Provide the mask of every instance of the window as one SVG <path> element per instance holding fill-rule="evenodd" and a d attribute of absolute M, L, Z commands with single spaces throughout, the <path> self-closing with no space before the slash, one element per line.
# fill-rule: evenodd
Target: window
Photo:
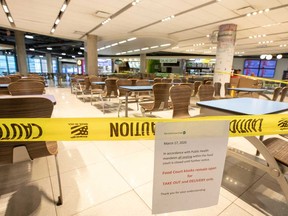
<path fill-rule="evenodd" d="M 8 73 L 8 68 L 7 64 L 6 57 L 5 55 L 0 55 L 0 74 L 5 75 L 9 74 Z"/>
<path fill-rule="evenodd" d="M 57 73 L 58 71 L 58 65 L 57 67 L 58 63 L 57 65 L 57 59 L 52 59 L 52 73 Z"/>
<path fill-rule="evenodd" d="M 12 73 L 16 73 L 16 64 L 15 57 L 13 56 L 7 56 L 7 60 L 8 64 L 9 74 Z"/>
<path fill-rule="evenodd" d="M 47 59 L 40 58 L 42 59 L 40 59 L 41 61 L 42 72 L 41 70 L 42 73 L 47 73 L 48 72 L 47 63 Z"/>

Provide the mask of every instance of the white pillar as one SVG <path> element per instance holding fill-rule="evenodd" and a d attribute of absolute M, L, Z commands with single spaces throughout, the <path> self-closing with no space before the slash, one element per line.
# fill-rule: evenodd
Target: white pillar
<path fill-rule="evenodd" d="M 50 53 L 46 53 L 47 68 L 47 73 L 49 74 L 53 72 L 52 57 Z"/>
<path fill-rule="evenodd" d="M 27 67 L 27 63 L 26 58 L 27 60 L 26 50 L 24 34 L 24 32 L 20 31 L 14 31 L 15 35 L 16 47 L 16 53 L 17 57 L 18 69 L 21 75 L 26 76 L 27 76 L 28 72 Z"/>
<path fill-rule="evenodd" d="M 87 35 L 87 63 L 86 61 L 88 71 L 85 72 L 89 75 L 98 75 L 98 59 L 97 42 L 97 36 L 93 35 Z"/>
<path fill-rule="evenodd" d="M 229 82 L 230 82 L 230 74 L 232 69 L 234 53 L 236 37 L 237 25 L 233 24 L 224 24 L 219 27 L 218 40 L 216 56 L 216 61 L 213 80 L 215 82 L 220 82 L 222 83 L 221 92 L 221 96 L 224 96 L 224 83 Z"/>

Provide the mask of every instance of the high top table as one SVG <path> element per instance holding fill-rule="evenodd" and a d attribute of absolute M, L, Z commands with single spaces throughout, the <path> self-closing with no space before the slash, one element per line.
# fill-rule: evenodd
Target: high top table
<path fill-rule="evenodd" d="M 200 107 L 205 109 L 209 109 L 210 110 L 212 115 L 218 114 L 231 115 L 238 115 L 236 114 L 243 115 L 258 115 L 278 113 L 288 110 L 288 103 L 274 101 L 262 99 L 252 98 L 232 98 L 230 99 L 225 99 L 213 100 L 197 102 L 197 103 Z M 209 115 L 209 112 L 204 113 L 208 115 Z"/>
<path fill-rule="evenodd" d="M 238 92 L 243 92 L 250 93 L 251 97 L 253 93 L 257 93 L 262 96 L 270 100 L 272 99 L 268 97 L 264 92 L 268 91 L 266 89 L 250 88 L 228 88 L 226 89 L 234 91 L 236 92 L 236 96 L 240 93 Z"/>
<path fill-rule="evenodd" d="M 223 99 L 206 101 L 196 102 L 201 108 L 200 114 L 204 116 L 207 115 L 212 115 L 216 116 L 223 115 L 258 115 L 273 114 L 283 112 L 288 110 L 288 103 L 274 101 L 261 99 L 251 98 L 234 98 L 230 99 Z M 266 172 L 277 181 L 281 188 L 288 203 L 288 182 L 287 180 L 281 171 L 282 169 L 266 147 L 262 141 L 263 136 L 260 136 L 260 139 L 254 136 L 245 137 L 256 149 L 263 157 L 264 161 L 260 158 L 256 156 L 247 153 L 242 151 L 235 148 L 228 148 L 227 155 L 231 156 L 239 160 L 249 164 L 258 168 Z"/>
<path fill-rule="evenodd" d="M 126 91 L 125 100 L 125 117 L 128 117 L 128 101 L 129 93 L 131 92 L 152 91 L 153 87 L 154 86 L 149 85 L 147 86 L 121 86 L 118 88 L 124 89 Z"/>

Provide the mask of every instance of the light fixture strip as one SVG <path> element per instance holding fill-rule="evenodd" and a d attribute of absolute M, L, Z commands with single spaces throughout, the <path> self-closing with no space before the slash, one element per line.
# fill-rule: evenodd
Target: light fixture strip
<path fill-rule="evenodd" d="M 10 11 L 8 6 L 6 2 L 6 0 L 1 0 L 1 5 L 3 9 L 3 11 L 4 11 L 9 22 L 11 26 L 15 27 L 15 24 Z"/>
<path fill-rule="evenodd" d="M 50 32 L 52 35 L 55 31 L 57 27 L 60 22 L 65 10 L 66 10 L 67 7 L 70 1 L 71 0 L 65 0 L 61 7 L 61 8 L 57 17 L 56 18 L 52 28 L 51 28 Z"/>
<path fill-rule="evenodd" d="M 121 52 L 114 54 L 117 55 L 122 55 L 128 53 L 138 52 L 147 50 L 152 49 L 158 48 L 161 47 L 166 47 L 171 45 L 170 43 L 166 43 L 168 44 L 157 45 L 149 47 L 144 47 L 139 49 L 131 50 L 130 50 L 126 52 L 125 51 L 120 53 Z M 96 50 L 99 51 L 104 50 L 108 47 L 109 47 L 109 45 L 104 47 L 102 47 Z M 188 51 L 187 49 L 186 51 Z M 127 40 L 128 42 L 128 39 Z M 120 42 L 119 43 L 120 45 Z"/>

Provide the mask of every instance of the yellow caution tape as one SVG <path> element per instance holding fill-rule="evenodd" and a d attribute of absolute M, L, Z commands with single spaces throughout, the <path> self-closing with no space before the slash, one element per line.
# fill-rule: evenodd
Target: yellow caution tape
<path fill-rule="evenodd" d="M 249 79 L 258 80 L 273 82 L 278 83 L 288 84 L 288 81 L 278 80 L 271 79 L 259 77 L 250 76 L 238 74 L 234 74 L 235 76 L 244 77 Z M 216 71 L 213 73 L 223 74 L 227 74 L 231 75 L 234 73 L 230 72 L 220 71 Z"/>
<path fill-rule="evenodd" d="M 177 122 L 198 121 L 213 120 L 217 121 L 226 120 L 230 120 L 230 136 L 252 136 L 274 134 L 288 134 L 288 116 L 283 114 L 275 114 L 271 115 L 220 116 L 199 117 L 195 118 L 183 119 L 136 118 L 42 118 L 16 119 L 1 119 L 0 124 L 0 142 L 15 141 L 51 141 L 55 140 L 60 141 L 86 141 L 93 140 L 97 141 L 102 140 L 126 140 L 149 139 L 154 139 L 155 128 L 156 122 Z"/>

